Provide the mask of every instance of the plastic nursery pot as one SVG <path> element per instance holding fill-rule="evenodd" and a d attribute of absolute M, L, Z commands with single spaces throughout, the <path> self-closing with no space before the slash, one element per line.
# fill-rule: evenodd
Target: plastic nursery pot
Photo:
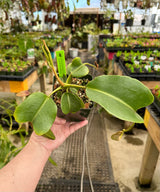
<path fill-rule="evenodd" d="M 133 19 L 127 19 L 126 22 L 126 26 L 133 26 Z"/>
<path fill-rule="evenodd" d="M 67 121 L 72 122 L 76 122 L 85 120 L 89 115 L 89 114 L 93 107 L 93 103 L 91 100 L 90 103 L 86 103 L 84 102 L 86 107 L 87 106 L 89 107 L 87 108 L 83 108 L 76 112 L 71 113 L 73 112 L 71 112 L 67 114 L 64 114 L 61 109 L 60 107 L 60 103 L 58 106 L 57 104 L 57 116 L 66 120 Z M 78 81 L 79 79 L 82 80 L 88 80 L 88 81 L 92 80 L 92 76 L 90 75 L 85 75 L 87 76 L 78 79 L 77 77 Z M 53 82 L 53 86 L 57 83 L 56 79 L 54 76 Z M 55 95 L 52 96 L 54 97 L 52 97 L 55 102 L 56 104 L 57 102 L 55 100 Z M 54 86 L 53 89 L 55 88 Z"/>
<path fill-rule="evenodd" d="M 1 70 L 3 71 L 0 71 L 0 75 L 6 75 L 7 72 L 5 70 Z"/>
<path fill-rule="evenodd" d="M 85 120 L 88 116 L 92 108 L 85 109 L 81 109 L 78 111 L 74 113 L 72 113 L 64 114 L 60 108 L 58 106 L 57 115 L 57 116 L 66 120 L 66 121 L 73 122 L 77 122 Z"/>

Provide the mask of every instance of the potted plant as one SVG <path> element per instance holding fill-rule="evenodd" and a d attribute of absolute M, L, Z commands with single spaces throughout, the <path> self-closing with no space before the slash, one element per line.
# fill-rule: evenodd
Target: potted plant
<path fill-rule="evenodd" d="M 143 17 L 141 21 L 141 25 L 143 25 L 144 27 L 146 20 L 145 15 L 143 15 Z"/>
<path fill-rule="evenodd" d="M 133 18 L 133 13 L 131 9 L 130 9 L 126 11 L 124 11 L 126 23 L 125 25 L 128 26 L 132 26 L 133 24 L 134 16 Z"/>
<path fill-rule="evenodd" d="M 0 99 L 0 107 L 2 114 L 1 113 L 0 126 L 0 144 L 1 148 L 0 165 L 0 169 L 4 166 L 15 156 L 16 156 L 25 145 L 26 143 L 25 139 L 25 135 L 27 135 L 28 134 L 25 129 L 21 129 L 23 128 L 16 130 L 14 129 L 15 125 L 15 123 L 13 120 L 13 112 L 17 104 L 15 102 L 9 101 L 2 99 Z M 21 139 L 20 141 L 21 141 L 18 146 L 12 141 L 12 137 L 9 137 L 14 135 L 19 135 Z M 17 124 L 16 126 L 18 126 Z"/>
<path fill-rule="evenodd" d="M 59 83 L 59 86 L 55 89 L 48 96 L 41 92 L 37 92 L 33 93 L 24 100 L 16 109 L 14 113 L 14 116 L 17 122 L 22 123 L 26 122 L 30 122 L 36 134 L 40 135 L 44 135 L 53 139 L 55 138 L 53 134 L 50 129 L 57 115 L 57 106 L 51 97 L 55 93 L 59 91 L 63 91 L 60 102 L 61 111 L 65 114 L 70 113 L 74 113 L 78 111 L 85 106 L 82 100 L 77 94 L 77 90 L 82 89 L 86 94 L 89 100 L 94 102 L 101 106 L 109 113 L 114 116 L 123 120 L 139 123 L 143 123 L 143 119 L 136 112 L 139 108 L 147 106 L 153 102 L 153 96 L 150 90 L 139 81 L 135 79 L 125 76 L 105 75 L 99 76 L 93 79 L 86 84 L 88 85 L 79 85 L 72 83 L 72 78 L 81 78 L 87 75 L 89 72 L 87 65 L 92 65 L 90 64 L 81 62 L 80 58 L 74 58 L 72 62 L 67 67 L 67 69 L 64 67 L 58 75 L 55 69 L 51 55 L 49 50 L 44 40 L 43 50 L 47 60 L 50 67 L 54 71 L 55 76 Z"/>
<path fill-rule="evenodd" d="M 159 113 L 160 111 L 160 89 L 159 85 L 157 85 L 154 87 L 155 88 L 151 90 L 153 95 L 154 95 L 154 103 L 153 103 L 156 108 L 158 111 Z"/>
<path fill-rule="evenodd" d="M 106 0 L 107 3 L 114 3 L 114 0 Z"/>

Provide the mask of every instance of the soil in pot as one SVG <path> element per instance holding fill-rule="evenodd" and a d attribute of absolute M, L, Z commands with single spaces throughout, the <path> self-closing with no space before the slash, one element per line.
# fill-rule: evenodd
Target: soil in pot
<path fill-rule="evenodd" d="M 85 91 L 83 89 L 79 89 L 77 93 L 79 97 L 83 100 L 84 104 L 84 108 L 83 108 L 78 111 L 74 113 L 70 113 L 66 114 L 63 113 L 60 107 L 61 98 L 62 94 L 65 91 L 59 91 L 54 94 L 53 95 L 53 99 L 56 104 L 58 109 L 57 114 L 58 117 L 66 119 L 68 121 L 73 121 L 73 122 L 77 121 L 81 121 L 88 117 L 89 114 L 91 109 L 93 108 L 93 102 L 91 101 L 89 101 L 88 97 L 86 95 Z M 93 78 L 89 75 L 86 76 L 82 78 L 73 78 L 72 81 L 73 84 L 83 85 L 83 86 L 87 84 Z M 54 85 L 53 89 L 55 89 L 60 86 L 59 85 L 58 81 L 55 78 L 53 84 Z"/>

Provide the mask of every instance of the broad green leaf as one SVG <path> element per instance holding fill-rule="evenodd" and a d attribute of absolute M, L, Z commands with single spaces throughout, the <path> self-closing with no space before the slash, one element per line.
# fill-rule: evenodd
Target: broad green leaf
<path fill-rule="evenodd" d="M 77 94 L 78 92 L 79 91 L 75 88 L 70 88 L 70 91 L 73 93 Z"/>
<path fill-rule="evenodd" d="M 32 94 L 17 107 L 14 113 L 15 120 L 20 123 L 29 122 L 31 122 L 33 126 L 33 128 L 38 135 L 42 135 L 48 132 L 52 125 L 56 117 L 57 111 L 57 107 L 53 100 L 43 93 L 39 92 L 37 92 Z"/>
<path fill-rule="evenodd" d="M 87 66 L 86 66 L 82 63 L 80 58 L 78 57 L 77 57 L 72 60 L 72 64 L 71 62 L 67 67 L 67 73 L 69 74 L 71 73 L 73 77 L 82 77 L 88 74 L 89 72 L 89 70 Z"/>
<path fill-rule="evenodd" d="M 44 137 L 54 140 L 55 138 L 55 137 L 52 131 L 51 132 L 51 128 L 48 132 L 43 135 Z"/>
<path fill-rule="evenodd" d="M 114 116 L 120 119 L 133 122 L 139 123 L 143 123 L 143 119 L 136 113 L 137 110 L 143 107 L 150 105 L 153 101 L 154 98 L 149 89 L 136 79 L 125 76 L 111 75 L 105 76 L 107 75 L 103 75 L 103 76 L 96 77 L 95 79 L 91 81 L 87 84 L 86 93 L 90 100 L 91 100 L 97 103 L 102 106 L 105 110 Z"/>
<path fill-rule="evenodd" d="M 71 73 L 70 68 L 72 63 L 69 63 L 67 66 L 66 71 L 68 75 Z"/>
<path fill-rule="evenodd" d="M 65 92 L 62 96 L 61 101 L 61 107 L 62 111 L 64 114 L 68 114 L 70 112 L 76 112 L 80 110 L 80 109 L 84 107 L 84 104 L 82 100 L 75 94 L 68 92 L 66 94 Z"/>

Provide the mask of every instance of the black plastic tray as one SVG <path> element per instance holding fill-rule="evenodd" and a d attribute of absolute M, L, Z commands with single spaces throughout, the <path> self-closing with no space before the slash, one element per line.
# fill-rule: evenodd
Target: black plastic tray
<path fill-rule="evenodd" d="M 154 100 L 153 104 L 155 108 L 156 108 L 159 113 L 160 113 L 160 102 L 154 95 Z"/>
<path fill-rule="evenodd" d="M 154 101 L 151 105 L 147 106 L 147 108 L 150 113 L 158 125 L 160 126 L 160 114 L 159 109 L 158 111 L 156 104 L 155 106 L 155 102 Z"/>
<path fill-rule="evenodd" d="M 9 75 L 0 75 L 0 80 L 13 81 L 22 81 L 27 78 L 30 74 L 36 70 L 36 67 L 31 68 L 29 71 L 27 71 L 23 76 Z"/>
<path fill-rule="evenodd" d="M 144 74 L 138 73 L 133 73 L 129 72 L 125 66 L 123 64 L 121 60 L 119 60 L 119 63 L 118 63 L 122 70 L 125 74 L 125 75 L 129 76 L 133 78 L 135 78 L 142 81 L 159 81 L 160 79 L 160 75 L 158 75 L 154 73 L 142 73 Z"/>
<path fill-rule="evenodd" d="M 160 48 L 154 47 L 133 47 L 135 48 L 129 47 L 109 47 L 105 46 L 107 51 L 110 52 L 125 51 L 132 51 L 130 50 L 135 51 L 141 51 L 139 52 L 151 50 L 153 51 L 154 50 L 160 50 Z"/>

